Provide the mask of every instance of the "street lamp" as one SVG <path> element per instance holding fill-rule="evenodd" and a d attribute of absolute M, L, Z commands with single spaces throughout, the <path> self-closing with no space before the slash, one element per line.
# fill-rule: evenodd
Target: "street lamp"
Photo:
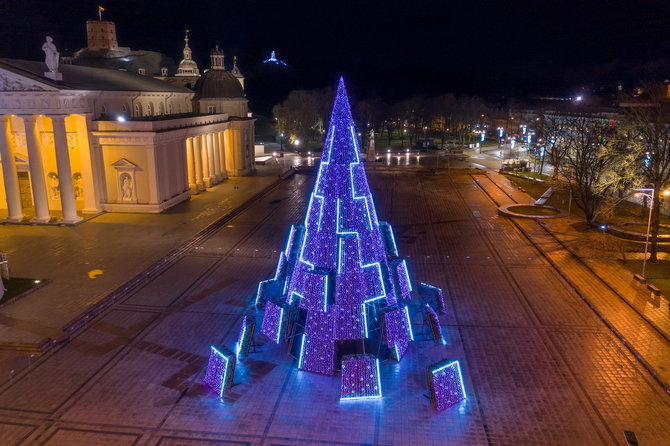
<path fill-rule="evenodd" d="M 641 188 L 639 189 L 634 189 L 634 191 L 646 196 L 650 198 L 650 202 L 647 228 L 645 244 L 645 248 L 643 260 L 643 265 L 640 283 L 646 283 L 646 265 L 648 249 L 650 231 L 650 227 L 653 207 L 653 202 L 655 190 L 652 188 Z"/>

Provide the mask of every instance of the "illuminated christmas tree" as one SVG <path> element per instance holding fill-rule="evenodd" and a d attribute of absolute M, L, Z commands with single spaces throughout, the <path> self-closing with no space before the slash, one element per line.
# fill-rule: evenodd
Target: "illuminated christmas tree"
<path fill-rule="evenodd" d="M 399 257 L 391 226 L 378 220 L 362 162 L 344 82 L 340 79 L 316 182 L 310 198 L 303 225 L 291 226 L 285 250 L 281 252 L 274 278 L 259 283 L 255 304 L 266 307 L 261 331 L 277 343 L 289 341 L 298 360 L 298 367 L 307 371 L 332 375 L 337 367 L 337 358 L 349 354 L 374 354 L 378 360 L 390 357 L 400 361 L 413 337 L 409 311 L 406 303 L 411 297 L 412 288 L 405 259 Z"/>

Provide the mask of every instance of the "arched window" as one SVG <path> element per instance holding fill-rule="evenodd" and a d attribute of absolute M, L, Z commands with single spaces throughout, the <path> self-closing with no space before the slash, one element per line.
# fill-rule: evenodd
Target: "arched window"
<path fill-rule="evenodd" d="M 127 116 L 127 108 L 125 104 L 123 104 L 122 107 L 122 114 L 125 116 Z"/>
<path fill-rule="evenodd" d="M 142 105 L 140 103 L 136 103 L 135 106 L 135 113 L 136 117 L 142 117 L 143 115 Z"/>
<path fill-rule="evenodd" d="M 173 104 L 170 102 L 168 105 L 168 114 L 171 115 L 173 114 Z"/>
<path fill-rule="evenodd" d="M 150 102 L 148 105 L 148 110 L 147 115 L 149 116 L 153 116 L 155 113 L 155 111 L 153 103 Z"/>
<path fill-rule="evenodd" d="M 162 115 L 160 116 L 165 115 L 165 107 L 163 102 L 160 102 L 159 105 L 159 114 Z"/>
<path fill-rule="evenodd" d="M 105 105 L 102 105 L 101 108 L 101 114 L 104 114 L 102 115 L 106 114 L 107 110 Z"/>

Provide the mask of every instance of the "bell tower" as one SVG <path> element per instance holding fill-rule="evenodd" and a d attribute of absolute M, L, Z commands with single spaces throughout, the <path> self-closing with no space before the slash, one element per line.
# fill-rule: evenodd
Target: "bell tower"
<path fill-rule="evenodd" d="M 210 55 L 211 63 L 210 68 L 213 70 L 225 70 L 224 63 L 224 55 L 223 51 L 219 49 L 218 45 L 216 44 L 215 49 L 211 50 Z"/>

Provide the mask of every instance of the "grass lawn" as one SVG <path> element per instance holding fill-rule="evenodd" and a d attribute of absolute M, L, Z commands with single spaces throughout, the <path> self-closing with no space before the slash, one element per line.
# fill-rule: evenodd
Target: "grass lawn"
<path fill-rule="evenodd" d="M 545 191 L 551 186 L 547 183 L 534 181 L 529 178 L 520 178 L 516 176 L 509 175 L 505 175 L 509 180 L 526 190 L 527 193 L 536 199 L 540 198 Z M 568 190 L 558 190 L 554 189 L 554 193 L 545 204 L 554 207 L 558 208 L 567 212 L 569 205 L 570 198 Z M 583 212 L 577 207 L 573 201 L 571 208 L 571 213 L 572 217 L 580 218 L 584 218 Z M 528 177 L 539 175 L 536 173 L 527 173 L 518 175 Z M 548 179 L 547 175 L 542 175 L 542 179 Z"/>
<path fill-rule="evenodd" d="M 621 228 L 628 231 L 637 232 L 642 234 L 646 234 L 647 230 L 647 225 L 642 223 L 632 223 L 621 225 Z M 670 235 L 670 228 L 662 226 L 659 229 L 659 235 Z"/>
<path fill-rule="evenodd" d="M 39 285 L 41 281 L 35 279 L 19 278 L 10 278 L 9 280 L 5 279 L 2 279 L 5 289 L 4 295 L 0 301 L 0 305 L 31 289 Z"/>
<path fill-rule="evenodd" d="M 622 226 L 625 229 L 642 233 L 646 233 L 646 222 L 648 210 L 638 204 L 625 201 L 617 206 L 613 220 L 618 223 L 631 222 L 640 222 Z M 663 295 L 670 296 L 670 261 L 661 261 L 653 263 L 648 261 L 646 275 L 650 282 L 662 290 Z M 539 198 L 549 186 L 547 183 L 540 183 L 528 179 L 507 175 L 506 177 L 523 188 L 534 198 Z M 548 201 L 548 205 L 567 210 L 569 194 L 566 190 L 557 190 Z M 608 241 L 622 244 L 626 251 L 644 252 L 644 243 L 627 241 L 611 236 Z M 642 270 L 642 260 L 629 260 L 621 263 L 632 274 L 640 274 Z M 585 233 L 581 243 L 590 245 L 597 249 L 600 244 L 597 238 L 588 237 Z M 583 221 L 571 226 L 580 232 L 591 231 L 597 231 L 597 228 L 589 228 Z M 572 216 L 583 219 L 585 214 L 572 203 Z M 670 247 L 666 244 L 658 244 L 659 251 L 668 251 Z M 670 234 L 670 228 L 660 227 L 659 234 Z M 661 216 L 661 224 L 668 224 L 670 220 L 665 216 Z"/>
<path fill-rule="evenodd" d="M 661 289 L 664 296 L 670 296 L 670 262 L 666 261 L 652 262 L 648 261 L 646 265 L 646 276 L 649 282 Z M 622 264 L 633 274 L 641 274 L 643 264 L 642 260 L 630 260 Z"/>

